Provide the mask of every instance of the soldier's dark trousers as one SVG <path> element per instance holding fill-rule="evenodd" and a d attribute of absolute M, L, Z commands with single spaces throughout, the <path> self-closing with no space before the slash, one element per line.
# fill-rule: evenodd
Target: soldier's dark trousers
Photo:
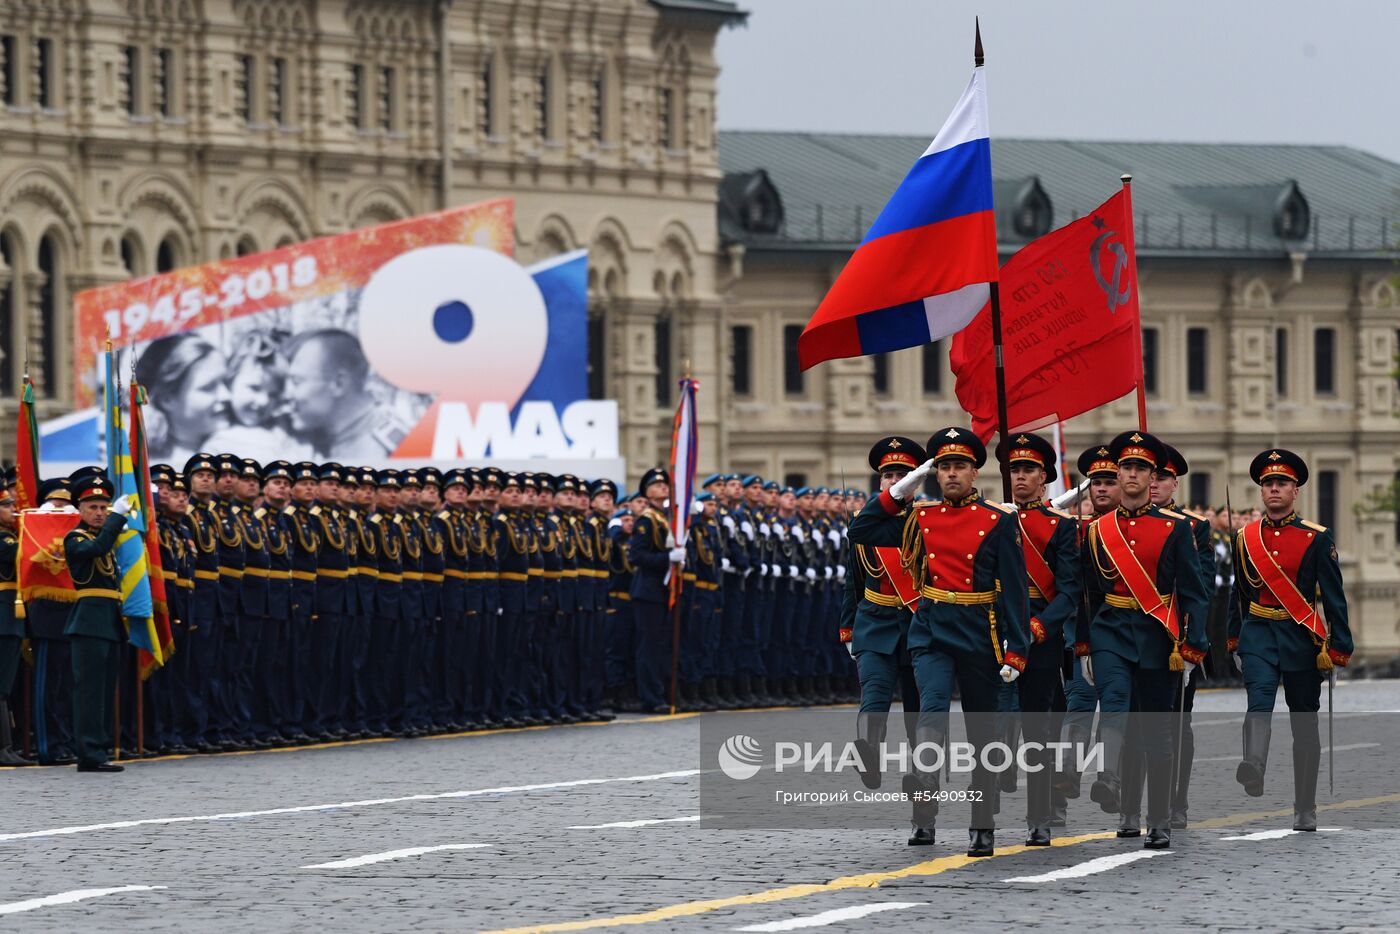
<path fill-rule="evenodd" d="M 366 672 L 366 698 L 369 712 L 368 716 L 370 723 L 376 730 L 384 728 L 397 719 L 399 713 L 394 690 L 396 681 L 394 656 L 395 644 L 394 635 L 400 622 L 380 616 L 373 618 L 369 641 L 369 651 Z"/>
<path fill-rule="evenodd" d="M 294 615 L 288 630 L 288 650 L 291 661 L 289 667 L 288 708 L 289 722 L 282 732 L 286 735 L 307 734 L 312 716 L 310 707 L 312 687 L 314 683 L 314 624 L 304 610 L 302 615 Z"/>
<path fill-rule="evenodd" d="M 290 657 L 287 641 L 287 635 L 290 623 L 285 620 L 268 618 L 263 621 L 263 631 L 258 641 L 254 663 L 253 685 L 255 708 L 255 719 L 261 732 L 257 734 L 259 739 L 280 731 L 289 721 L 287 695 L 290 685 L 289 665 Z"/>
<path fill-rule="evenodd" d="M 737 656 L 743 644 L 743 633 L 745 590 L 745 579 L 742 572 L 732 570 L 724 573 L 722 594 L 723 616 L 717 653 L 715 659 L 715 675 L 724 679 L 737 675 Z"/>
<path fill-rule="evenodd" d="M 112 744 L 113 704 L 119 670 L 121 644 L 110 640 L 81 636 L 69 636 L 72 662 L 74 729 L 79 765 L 96 765 L 107 761 Z"/>
<path fill-rule="evenodd" d="M 72 670 L 69 639 L 32 639 L 34 658 L 33 696 L 33 724 L 38 755 L 43 758 L 53 755 L 72 744 Z"/>
<path fill-rule="evenodd" d="M 1052 790 L 1055 757 L 1046 745 L 1057 739 L 1056 718 L 1053 711 L 1060 685 L 1060 672 L 1058 668 L 1036 667 L 1025 670 L 1014 683 L 1019 690 L 1019 702 L 1022 731 L 1026 744 L 1040 744 L 1027 750 L 1027 827 L 1048 827 L 1052 813 Z"/>
<path fill-rule="evenodd" d="M 341 726 L 357 732 L 366 729 L 369 718 L 369 703 L 367 693 L 368 674 L 367 670 L 372 632 L 372 619 L 363 615 L 355 615 L 347 618 L 348 638 L 342 645 L 343 685 L 343 695 L 340 699 Z"/>
<path fill-rule="evenodd" d="M 796 616 L 803 601 L 802 585 L 790 578 L 777 584 L 777 595 L 773 605 L 775 611 L 760 631 L 764 672 L 768 678 L 784 678 L 794 676 L 797 667 L 794 655 L 793 627 Z"/>
<path fill-rule="evenodd" d="M 313 659 L 310 675 L 309 711 L 307 716 L 308 732 L 312 735 L 325 734 L 337 726 L 339 680 L 337 661 L 337 650 L 343 635 L 344 614 L 319 612 L 312 626 L 312 644 L 310 654 Z"/>
<path fill-rule="evenodd" d="M 11 692 L 21 656 L 21 651 L 23 640 L 16 636 L 0 636 L 0 699 L 6 699 Z"/>
<path fill-rule="evenodd" d="M 895 689 L 899 689 L 903 707 L 906 734 L 911 745 L 916 743 L 916 727 L 920 701 L 919 692 L 912 665 L 900 663 L 900 655 L 874 652 L 866 650 L 857 654 L 855 661 L 859 674 L 861 694 L 857 731 L 860 738 L 877 743 L 886 736 L 888 715 Z"/>
<path fill-rule="evenodd" d="M 682 594 L 680 649 L 678 661 L 678 678 L 681 683 L 697 683 L 703 676 L 704 634 L 703 629 L 704 623 L 698 616 L 699 606 L 696 582 L 688 581 Z"/>
<path fill-rule="evenodd" d="M 765 674 L 762 651 L 765 644 L 763 619 L 767 594 L 766 589 L 768 579 L 755 570 L 745 582 L 743 623 L 740 629 L 740 639 L 735 648 L 734 674 L 741 677 L 760 677 Z"/>
<path fill-rule="evenodd" d="M 657 601 L 634 599 L 632 603 L 636 630 L 636 680 L 638 697 L 644 710 L 648 712 L 667 704 L 667 682 L 669 675 L 671 640 L 671 631 L 665 603 Z"/>
<path fill-rule="evenodd" d="M 913 650 L 913 665 L 920 694 L 919 731 L 931 730 L 947 739 L 947 714 L 951 707 L 953 687 L 956 682 L 965 716 L 967 736 L 975 751 L 977 764 L 973 773 L 972 789 L 978 793 L 978 800 L 973 802 L 970 825 L 971 829 L 994 829 L 993 813 L 995 790 L 994 775 L 983 765 L 981 752 L 994 736 L 999 689 L 1002 684 L 995 658 L 989 653 L 952 653 L 939 649 Z"/>
<path fill-rule="evenodd" d="M 234 735 L 249 738 L 256 738 L 267 731 L 267 723 L 258 715 L 260 704 L 256 691 L 256 667 L 259 645 L 263 638 L 267 622 L 266 617 L 244 614 L 239 627 L 236 667 L 230 674 L 234 686 L 233 701 L 236 718 L 233 728 Z"/>
<path fill-rule="evenodd" d="M 464 627 L 465 636 L 463 650 L 468 702 L 467 713 L 469 720 L 482 723 L 498 715 L 494 665 L 498 658 L 497 641 L 497 616 L 493 613 L 477 612 L 467 614 Z"/>
<path fill-rule="evenodd" d="M 1199 668 L 1193 672 L 1186 686 L 1183 709 L 1179 709 L 1182 698 L 1178 695 L 1174 697 L 1174 709 L 1178 715 L 1172 721 L 1172 748 L 1181 750 L 1180 758 L 1175 762 L 1173 790 L 1171 809 L 1174 815 L 1187 813 L 1191 771 L 1194 763 L 1194 734 L 1192 723 L 1194 696 L 1203 673 Z"/>
<path fill-rule="evenodd" d="M 1125 767 L 1125 738 L 1129 727 L 1129 712 L 1133 710 L 1135 719 L 1133 726 L 1142 743 L 1148 775 L 1148 799 L 1146 819 L 1149 827 L 1164 828 L 1168 826 L 1172 779 L 1171 766 L 1173 753 L 1171 719 L 1175 693 L 1179 690 L 1180 673 L 1162 669 L 1146 669 L 1109 651 L 1093 652 L 1093 667 L 1100 700 L 1105 772 L 1122 781 L 1125 788 L 1132 779 Z"/>
<path fill-rule="evenodd" d="M 630 599 L 625 595 L 610 595 L 608 612 L 605 625 L 607 682 L 612 691 L 625 690 L 635 682 L 635 618 Z"/>
<path fill-rule="evenodd" d="M 541 696 L 541 710 L 552 717 L 561 716 L 570 700 L 568 689 L 568 675 L 565 665 L 568 638 L 569 620 L 565 614 L 557 610 L 548 610 L 541 615 L 539 649 L 543 678 Z"/>

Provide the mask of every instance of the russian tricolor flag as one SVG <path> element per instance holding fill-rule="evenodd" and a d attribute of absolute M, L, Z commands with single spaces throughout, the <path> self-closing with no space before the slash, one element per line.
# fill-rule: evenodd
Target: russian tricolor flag
<path fill-rule="evenodd" d="M 825 360 L 875 354 L 924 344 L 954 334 L 969 324 L 989 299 L 989 283 L 997 280 L 998 272 L 988 120 L 983 66 L 978 66 L 960 100 L 932 143 L 903 180 L 830 289 L 798 341 L 799 360 L 803 371 Z"/>

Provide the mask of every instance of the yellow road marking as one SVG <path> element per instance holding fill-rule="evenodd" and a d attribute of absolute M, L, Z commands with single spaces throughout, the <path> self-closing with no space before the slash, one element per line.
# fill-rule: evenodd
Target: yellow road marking
<path fill-rule="evenodd" d="M 481 934 L 541 934 L 653 923 L 698 915 L 733 907 L 762 904 L 857 888 L 876 888 L 882 883 L 904 878 L 932 876 L 998 857 L 1016 855 L 1036 848 L 1016 845 L 997 848 L 993 858 L 975 858 L 960 854 L 936 858 L 900 869 L 845 876 L 823 883 L 790 885 L 748 894 L 683 903 L 637 913 L 566 922 L 558 922 L 485 931 Z M 1208 829 L 1238 826 L 1269 818 L 1293 815 L 1291 809 L 1241 813 L 1191 823 L 1191 829 Z M 1333 811 L 1400 802 L 1400 793 L 1319 805 L 1318 811 Z M 1053 839 L 1052 845 L 1058 847 L 1070 846 L 1115 837 L 1114 832 L 1102 832 Z"/>
<path fill-rule="evenodd" d="M 933 876 L 979 862 L 986 862 L 989 858 L 976 858 L 957 854 L 933 859 L 899 869 L 844 876 L 822 883 L 791 885 L 748 894 L 684 903 L 632 914 L 494 930 L 482 934 L 526 934 L 530 932 L 574 931 L 628 925 L 637 925 L 694 916 L 736 906 L 763 904 L 849 889 L 875 888 L 883 883 L 905 878 Z M 1069 846 L 1093 840 L 1113 838 L 1112 831 L 1053 840 L 1054 846 Z M 998 848 L 993 858 L 1018 854 L 1034 848 L 1018 845 Z"/>

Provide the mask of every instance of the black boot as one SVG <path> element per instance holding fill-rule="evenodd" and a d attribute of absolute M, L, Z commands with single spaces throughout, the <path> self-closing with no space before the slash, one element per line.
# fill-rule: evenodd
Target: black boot
<path fill-rule="evenodd" d="M 1090 738 L 1090 730 L 1087 725 L 1076 722 L 1066 722 L 1062 731 L 1062 741 L 1071 744 L 1071 748 L 1063 753 L 1064 768 L 1055 775 L 1055 789 L 1067 799 L 1079 799 L 1081 792 L 1082 777 L 1077 767 L 1079 752 L 1087 748 Z"/>
<path fill-rule="evenodd" d="M 935 829 L 931 827 L 921 827 L 914 823 L 911 828 L 911 833 L 906 843 L 911 846 L 918 846 L 933 845 L 935 842 Z"/>
<path fill-rule="evenodd" d="M 752 678 L 748 676 L 738 676 L 734 679 L 736 709 L 745 709 L 759 706 L 757 698 L 753 694 Z"/>
<path fill-rule="evenodd" d="M 6 766 L 15 767 L 36 765 L 35 761 L 25 757 L 14 749 L 13 743 L 12 726 L 8 702 L 0 697 L 0 766 Z"/>
<path fill-rule="evenodd" d="M 715 678 L 703 678 L 700 684 L 699 695 L 700 710 L 708 712 L 719 709 L 719 702 L 717 682 Z"/>
<path fill-rule="evenodd" d="M 735 683 L 736 679 L 731 677 L 718 678 L 718 685 L 719 705 L 720 709 L 729 710 L 737 709 L 742 706 L 736 694 Z"/>
<path fill-rule="evenodd" d="M 1154 850 L 1167 849 L 1170 845 L 1170 834 L 1169 829 L 1154 827 L 1149 829 L 1146 837 L 1144 841 L 1144 848 Z"/>
<path fill-rule="evenodd" d="M 1119 799 L 1119 828 L 1116 835 L 1121 838 L 1141 836 L 1141 813 L 1144 784 L 1146 780 L 1146 764 L 1144 751 L 1140 745 L 1131 738 L 1125 743 L 1122 759 Z"/>
<path fill-rule="evenodd" d="M 969 829 L 969 848 L 966 854 L 970 857 L 989 857 L 994 855 L 994 831 L 990 829 Z"/>
<path fill-rule="evenodd" d="M 1169 825 L 1171 829 L 1185 829 L 1188 825 L 1188 800 L 1190 781 L 1194 760 L 1194 733 L 1191 723 L 1191 713 L 1187 712 L 1175 726 L 1176 730 L 1180 732 L 1180 743 L 1181 755 L 1175 766 L 1175 781 L 1172 794 Z"/>
<path fill-rule="evenodd" d="M 1117 814 L 1121 811 L 1119 805 L 1121 785 L 1119 770 L 1123 752 L 1123 725 L 1119 718 L 1124 715 L 1116 714 L 1112 717 L 1104 716 L 1101 731 L 1101 739 L 1104 751 L 1104 768 L 1092 785 L 1090 791 L 1090 799 L 1098 804 L 1104 813 Z"/>
<path fill-rule="evenodd" d="M 882 781 L 880 748 L 886 735 L 888 713 L 884 712 L 860 712 L 857 721 L 857 737 L 855 746 L 859 759 L 860 778 L 865 787 L 871 789 L 879 788 Z"/>
<path fill-rule="evenodd" d="M 1067 826 L 1067 801 L 1064 795 L 1057 790 L 1052 790 L 1052 810 L 1049 824 L 1050 828 L 1062 828 Z"/>
<path fill-rule="evenodd" d="M 1029 828 L 1027 837 L 1025 843 L 1026 846 L 1051 846 L 1051 834 L 1050 829 L 1046 826 L 1034 826 Z"/>
<path fill-rule="evenodd" d="M 1321 751 L 1318 733 L 1317 715 L 1313 713 L 1290 714 L 1293 737 L 1294 803 L 1294 815 L 1293 830 L 1311 832 L 1317 831 L 1316 797 Z"/>
<path fill-rule="evenodd" d="M 1263 796 L 1266 765 L 1271 735 L 1271 714 L 1250 713 L 1246 715 L 1243 731 L 1243 760 L 1237 768 L 1236 779 L 1243 787 L 1247 796 L 1258 797 Z"/>

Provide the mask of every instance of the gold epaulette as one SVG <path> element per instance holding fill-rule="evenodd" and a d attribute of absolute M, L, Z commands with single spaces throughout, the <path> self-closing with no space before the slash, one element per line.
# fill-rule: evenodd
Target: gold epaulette
<path fill-rule="evenodd" d="M 187 505 L 183 513 L 187 516 L 193 515 L 195 510 L 194 504 L 187 504 Z"/>
<path fill-rule="evenodd" d="M 1181 513 L 1162 507 L 1158 507 L 1160 513 L 1169 517 L 1183 520 L 1187 520 L 1187 516 Z"/>
<path fill-rule="evenodd" d="M 445 509 L 436 514 L 436 518 L 441 519 L 439 520 L 447 521 L 451 513 Z"/>
<path fill-rule="evenodd" d="M 1067 512 L 1052 506 L 1046 506 L 1047 511 L 1062 518 L 1069 519 L 1075 518 L 1074 516 Z"/>
<path fill-rule="evenodd" d="M 1183 509 L 1180 511 L 1190 519 L 1203 522 L 1208 521 L 1205 516 L 1189 510 Z"/>
<path fill-rule="evenodd" d="M 315 505 L 317 506 L 312 506 L 309 510 L 309 514 L 312 516 L 319 516 L 322 510 L 319 505 Z"/>
<path fill-rule="evenodd" d="M 373 524 L 379 524 L 382 520 L 382 514 L 378 513 L 370 514 L 369 521 Z"/>
<path fill-rule="evenodd" d="M 290 504 L 284 507 L 282 511 L 284 515 L 295 516 L 296 512 L 296 507 Z"/>
<path fill-rule="evenodd" d="M 1306 520 L 1299 519 L 1300 523 L 1306 527 L 1317 532 L 1328 532 L 1327 528 L 1319 524 Z"/>
<path fill-rule="evenodd" d="M 1004 514 L 1013 515 L 1018 513 L 1014 506 L 1009 506 L 990 500 L 984 499 L 979 501 L 987 507 L 995 509 Z"/>

